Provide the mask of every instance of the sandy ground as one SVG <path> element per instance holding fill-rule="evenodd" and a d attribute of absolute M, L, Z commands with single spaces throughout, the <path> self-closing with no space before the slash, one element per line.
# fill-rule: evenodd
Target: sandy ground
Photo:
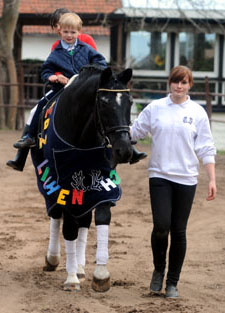
<path fill-rule="evenodd" d="M 218 192 L 217 198 L 212 202 L 206 202 L 207 184 L 206 176 L 202 168 L 195 200 L 188 227 L 188 249 L 179 285 L 180 298 L 176 300 L 169 300 L 162 296 L 152 296 L 149 292 L 150 277 L 153 269 L 152 262 L 152 253 L 150 247 L 150 235 L 152 227 L 148 190 L 147 165 L 147 160 L 142 161 L 135 165 L 122 165 L 117 168 L 122 181 L 123 195 L 116 207 L 112 208 L 112 218 L 110 230 L 109 252 L 110 256 L 108 267 L 111 274 L 111 289 L 105 293 L 96 293 L 91 288 L 92 275 L 95 265 L 96 234 L 95 227 L 93 222 L 89 234 L 87 253 L 86 280 L 82 283 L 80 292 L 66 292 L 62 290 L 62 285 L 66 277 L 64 248 L 61 262 L 56 272 L 43 272 L 44 259 L 48 243 L 49 229 L 49 221 L 45 211 L 44 202 L 37 189 L 34 171 L 30 158 L 23 173 L 15 171 L 5 166 L 6 161 L 14 156 L 15 150 L 11 145 L 20 136 L 20 132 L 0 131 L 0 197 L 1 201 L 0 218 L 0 313 L 100 313 L 159 313 L 174 312 L 197 313 L 225 313 L 225 195 L 225 156 L 218 156 L 216 170 L 217 174 Z M 140 149 L 148 151 L 148 147 L 139 145 Z"/>

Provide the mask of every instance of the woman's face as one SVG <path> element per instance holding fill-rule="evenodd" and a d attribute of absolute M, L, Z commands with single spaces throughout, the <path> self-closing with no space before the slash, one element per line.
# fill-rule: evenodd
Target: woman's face
<path fill-rule="evenodd" d="M 188 76 L 186 75 L 181 81 L 177 82 L 172 82 L 170 85 L 170 89 L 172 98 L 179 100 L 186 100 L 186 95 L 187 95 L 189 90 L 191 86 L 190 85 Z"/>

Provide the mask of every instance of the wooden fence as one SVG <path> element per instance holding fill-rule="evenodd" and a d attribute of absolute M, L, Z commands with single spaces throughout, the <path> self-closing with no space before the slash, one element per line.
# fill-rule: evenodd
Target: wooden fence
<path fill-rule="evenodd" d="M 225 97 L 225 94 L 221 93 L 216 93 L 210 92 L 209 84 L 209 80 L 207 76 L 205 79 L 205 92 L 193 92 L 191 91 L 189 92 L 190 96 L 203 96 L 205 100 L 205 106 L 209 119 L 211 125 L 212 119 L 212 113 L 213 109 L 212 102 L 212 97 Z M 170 92 L 167 90 L 160 90 L 142 89 L 131 89 L 131 94 L 133 93 L 138 94 L 145 93 L 149 93 L 166 95 Z M 225 123 L 225 121 L 221 120 L 213 120 L 217 122 Z M 147 99 L 145 99 L 146 101 L 147 103 Z"/>
<path fill-rule="evenodd" d="M 20 83 L 16 84 L 4 83 L 0 82 L 0 86 L 6 87 L 13 86 L 18 86 L 19 90 L 19 98 L 18 103 L 16 106 L 9 103 L 7 104 L 0 104 L 0 108 L 4 108 L 6 109 L 13 107 L 17 107 L 18 111 L 18 118 L 22 120 L 16 124 L 24 126 L 25 122 L 25 111 L 33 108 L 34 106 L 43 95 L 44 84 L 38 83 L 24 82 L 23 78 Z M 205 92 L 190 92 L 190 95 L 199 96 L 203 96 L 205 99 L 206 110 L 211 124 L 212 118 L 212 97 L 216 96 L 219 97 L 225 97 L 225 94 L 219 93 L 214 93 L 210 92 L 209 87 L 209 82 L 206 76 L 205 83 Z M 159 94 L 165 95 L 168 94 L 168 90 L 163 90 L 141 89 L 131 89 L 131 95 L 135 95 L 135 96 L 140 95 L 140 97 L 138 96 L 138 99 L 142 99 L 142 94 L 146 93 Z M 218 122 L 225 123 L 225 121 L 215 120 Z M 145 99 L 147 103 L 149 99 Z"/>

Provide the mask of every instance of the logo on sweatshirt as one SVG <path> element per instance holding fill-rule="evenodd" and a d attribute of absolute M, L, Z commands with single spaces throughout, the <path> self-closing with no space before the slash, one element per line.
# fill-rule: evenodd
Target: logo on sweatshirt
<path fill-rule="evenodd" d="M 183 123 L 189 123 L 191 125 L 193 121 L 193 119 L 194 118 L 190 117 L 185 116 L 183 119 Z"/>

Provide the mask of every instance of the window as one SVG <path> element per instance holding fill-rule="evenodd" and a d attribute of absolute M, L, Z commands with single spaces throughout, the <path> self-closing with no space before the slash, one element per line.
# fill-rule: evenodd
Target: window
<path fill-rule="evenodd" d="M 132 89 L 135 90 L 139 90 L 139 92 L 135 91 L 133 91 L 132 95 L 134 99 L 137 98 L 147 99 L 150 100 L 159 99 L 166 96 L 168 92 L 167 89 L 167 81 L 165 80 L 160 80 L 142 79 L 134 79 L 132 83 Z"/>
<path fill-rule="evenodd" d="M 137 31 L 130 33 L 129 50 L 130 53 L 129 58 L 129 65 L 135 70 L 149 70 L 158 72 L 162 71 L 165 72 L 167 68 L 167 52 L 168 34 L 163 32 L 155 32 Z"/>
<path fill-rule="evenodd" d="M 179 43 L 179 64 L 188 66 L 194 72 L 202 72 L 205 76 L 207 71 L 207 73 L 215 73 L 216 51 L 216 34 L 209 34 L 199 33 L 197 34 L 181 32 L 178 39 Z"/>
<path fill-rule="evenodd" d="M 225 94 L 225 82 L 223 82 L 222 85 L 222 93 Z M 225 103 L 225 98 L 223 95 L 222 100 L 222 104 L 224 107 Z"/>

